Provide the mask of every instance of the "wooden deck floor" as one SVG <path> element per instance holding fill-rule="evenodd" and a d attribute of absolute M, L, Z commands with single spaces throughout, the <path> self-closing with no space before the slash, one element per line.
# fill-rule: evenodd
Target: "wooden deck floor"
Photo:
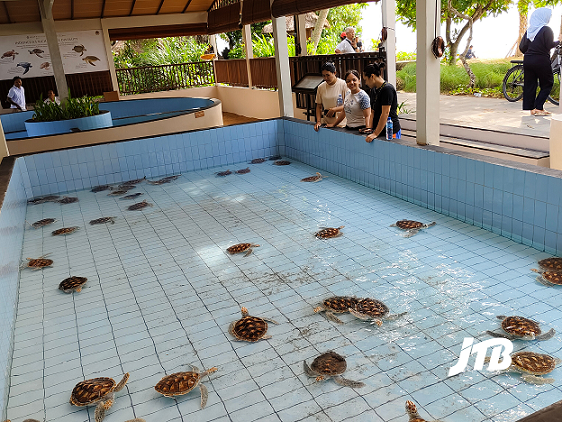
<path fill-rule="evenodd" d="M 223 125 L 226 126 L 245 123 L 254 122 L 259 121 L 260 119 L 243 116 L 231 113 L 223 112 Z"/>

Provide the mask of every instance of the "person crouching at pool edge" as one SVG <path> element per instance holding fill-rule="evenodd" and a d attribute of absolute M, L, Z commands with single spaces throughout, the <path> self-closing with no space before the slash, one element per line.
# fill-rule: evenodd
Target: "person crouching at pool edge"
<path fill-rule="evenodd" d="M 397 94 L 395 88 L 383 78 L 385 65 L 384 63 L 375 63 L 365 66 L 363 75 L 366 85 L 371 88 L 370 97 L 372 109 L 369 122 L 366 129 L 359 131 L 368 135 L 365 142 L 371 143 L 377 136 L 386 134 L 386 123 L 389 116 L 391 117 L 393 124 L 393 138 L 397 139 L 401 139 L 401 128 L 397 113 Z"/>

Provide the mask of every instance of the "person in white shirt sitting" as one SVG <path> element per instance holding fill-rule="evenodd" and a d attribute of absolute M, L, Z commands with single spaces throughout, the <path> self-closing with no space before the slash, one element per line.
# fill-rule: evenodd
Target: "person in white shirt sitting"
<path fill-rule="evenodd" d="M 21 78 L 18 76 L 13 77 L 13 85 L 10 89 L 7 96 L 7 102 L 11 104 L 11 109 L 17 109 L 20 111 L 27 111 L 26 107 L 25 92 L 23 87 Z"/>
<path fill-rule="evenodd" d="M 53 90 L 49 90 L 47 94 L 47 98 L 44 101 L 45 104 L 54 103 L 55 103 L 58 105 L 60 105 L 60 101 L 59 97 L 55 96 L 55 94 Z"/>
<path fill-rule="evenodd" d="M 357 40 L 355 36 L 355 29 L 352 27 L 347 27 L 345 31 L 346 38 L 339 43 L 335 49 L 335 53 L 338 54 L 351 53 L 360 52 L 360 48 L 357 45 Z"/>

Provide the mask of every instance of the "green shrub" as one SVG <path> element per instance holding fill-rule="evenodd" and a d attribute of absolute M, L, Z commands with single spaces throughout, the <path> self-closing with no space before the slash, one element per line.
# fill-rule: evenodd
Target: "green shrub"
<path fill-rule="evenodd" d="M 64 101 L 59 105 L 53 102 L 45 103 L 41 97 L 35 105 L 34 114 L 32 118 L 34 121 L 43 122 L 73 119 L 97 115 L 100 114 L 99 103 L 96 98 L 86 96 L 78 98 L 72 98 L 70 97 Z"/>

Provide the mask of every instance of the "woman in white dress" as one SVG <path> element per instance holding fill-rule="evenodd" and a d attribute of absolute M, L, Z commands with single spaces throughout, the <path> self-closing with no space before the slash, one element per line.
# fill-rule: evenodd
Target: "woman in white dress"
<path fill-rule="evenodd" d="M 343 111 L 343 102 L 347 88 L 345 81 L 337 77 L 335 65 L 331 62 L 327 62 L 322 66 L 321 70 L 324 81 L 318 86 L 316 96 L 316 123 L 314 128 L 317 132 L 322 124 L 334 123 L 337 118 L 337 113 Z M 340 104 L 337 103 L 340 99 Z"/>
<path fill-rule="evenodd" d="M 344 100 L 344 108 L 343 112 L 339 114 L 335 123 L 331 124 L 327 124 L 327 127 L 332 127 L 337 126 L 345 117 L 347 120 L 346 129 L 358 130 L 366 127 L 366 126 L 369 121 L 371 111 L 369 95 L 360 88 L 360 78 L 359 73 L 355 70 L 350 70 L 344 75 L 348 90 Z"/>

